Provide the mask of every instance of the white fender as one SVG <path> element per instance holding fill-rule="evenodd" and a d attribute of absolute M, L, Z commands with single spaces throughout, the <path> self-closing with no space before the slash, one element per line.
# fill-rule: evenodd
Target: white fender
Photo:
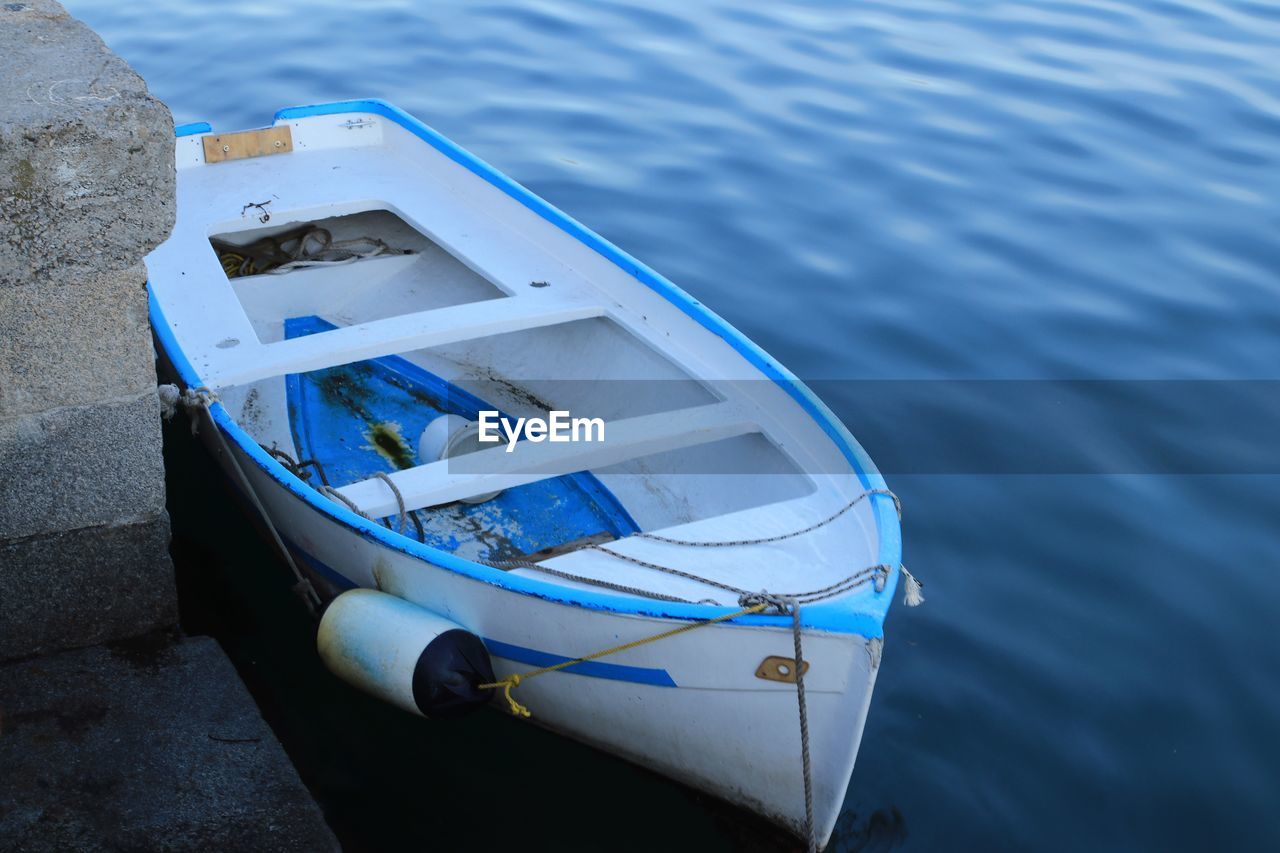
<path fill-rule="evenodd" d="M 339 677 L 366 692 L 412 713 L 433 717 L 456 717 L 486 703 L 493 691 L 477 686 L 495 681 L 488 654 L 479 638 L 455 623 L 396 596 L 369 589 L 353 589 L 341 594 L 330 603 L 321 620 L 317 637 L 317 649 L 326 666 Z"/>

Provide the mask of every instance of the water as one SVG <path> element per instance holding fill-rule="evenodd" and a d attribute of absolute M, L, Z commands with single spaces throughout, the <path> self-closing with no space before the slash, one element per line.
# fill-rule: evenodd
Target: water
<path fill-rule="evenodd" d="M 823 395 L 886 468 L 906 507 L 906 558 L 928 584 L 925 607 L 891 613 L 883 668 L 835 848 L 1276 848 L 1280 843 L 1280 649 L 1273 632 L 1280 609 L 1275 384 L 1280 347 L 1280 10 L 1263 2 L 1112 0 L 1023 4 L 950 0 L 839 3 L 490 3 L 130 4 L 73 0 L 68 4 L 142 73 L 180 122 L 209 119 L 218 130 L 262 125 L 282 105 L 375 95 L 398 103 L 674 279 L 807 379 L 824 380 Z M 244 672 L 349 847 L 501 845 L 776 850 L 779 839 L 675 785 L 490 713 L 444 729 L 383 710 L 328 679 L 309 658 L 306 622 L 288 598 L 286 581 L 237 519 L 207 499 L 207 465 L 173 432 L 173 500 L 188 624 L 216 631 Z M 238 533 L 214 538 L 204 531 L 205 511 Z"/>

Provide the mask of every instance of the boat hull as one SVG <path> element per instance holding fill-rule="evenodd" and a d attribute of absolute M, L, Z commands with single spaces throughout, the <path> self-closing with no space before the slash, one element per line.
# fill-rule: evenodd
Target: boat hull
<path fill-rule="evenodd" d="M 713 625 L 523 682 L 515 694 L 539 725 L 634 762 L 756 813 L 803 838 L 806 832 L 799 718 L 795 685 L 758 678 L 755 670 L 769 656 L 794 657 L 792 632 L 785 627 L 725 624 Z M 283 470 L 273 471 L 239 445 L 241 438 L 216 423 L 208 410 L 196 410 L 201 438 L 235 488 L 251 487 L 260 505 L 302 569 L 328 589 L 375 588 L 402 598 L 467 628 L 483 639 L 499 678 L 657 634 L 689 622 L 584 608 L 487 583 L 387 546 L 285 486 Z M 805 630 L 803 635 L 815 826 L 820 844 L 830 837 L 841 807 L 859 745 L 877 673 L 880 641 L 857 635 Z M 496 690 L 495 707 L 507 707 Z"/>
<path fill-rule="evenodd" d="M 317 587 L 332 595 L 350 587 L 380 588 L 481 637 L 500 677 L 538 669 L 687 626 L 698 629 L 528 679 L 515 691 L 535 722 L 666 774 L 826 842 L 843 802 L 876 677 L 883 624 L 900 574 L 901 538 L 895 500 L 858 443 L 807 387 L 733 327 L 657 273 L 404 112 L 385 102 L 369 100 L 291 108 L 277 113 L 273 132 L 289 133 L 294 150 L 273 157 L 207 160 L 208 125 L 182 128 L 174 151 L 179 173 L 175 232 L 148 257 L 153 321 L 164 368 L 172 370 L 186 395 L 211 404 L 195 410 L 202 439 Z M 441 483 L 429 461 L 395 469 L 380 483 L 367 471 L 334 480 L 341 503 L 326 497 L 262 449 L 268 445 L 304 458 L 287 397 L 289 378 L 373 359 L 403 357 L 442 378 L 520 380 L 588 381 L 596 391 L 561 407 L 609 419 L 613 445 L 548 452 Z M 578 551 L 551 558 L 577 575 L 602 575 L 578 585 L 540 569 L 499 569 L 500 553 L 458 547 L 452 540 L 411 539 L 368 519 L 433 506 L 548 479 L 549 475 L 613 478 L 608 488 L 637 531 L 745 547 L 687 554 L 699 577 L 654 572 L 644 556 L 662 548 L 615 523 L 578 530 L 616 535 L 622 561 Z M 359 266 L 230 277 L 210 239 L 243 249 L 302 224 L 355 238 L 395 234 L 405 257 L 366 257 Z M 741 590 L 811 589 L 803 613 L 814 820 L 807 827 L 796 686 L 756 675 L 767 658 L 794 656 L 790 617 L 759 614 L 703 625 L 737 610 Z M 707 462 L 708 478 L 690 488 L 669 481 L 696 457 Z M 337 327 L 317 335 L 289 336 L 289 323 L 318 317 Z M 657 382 L 663 393 L 618 393 L 632 379 Z M 634 463 L 643 476 L 625 483 L 609 470 Z M 741 537 L 778 529 L 798 533 L 743 542 Z M 511 544 L 516 557 L 541 553 L 537 546 Z M 272 207 L 245 201 L 270 190 Z M 760 474 L 751 484 L 719 474 Z M 559 545 L 590 538 L 550 536 Z M 635 583 L 650 593 L 619 594 Z"/>

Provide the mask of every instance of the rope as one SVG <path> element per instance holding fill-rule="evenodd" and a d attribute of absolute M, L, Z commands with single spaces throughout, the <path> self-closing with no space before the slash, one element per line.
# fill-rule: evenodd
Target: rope
<path fill-rule="evenodd" d="M 214 432 L 223 455 L 229 459 L 242 488 L 262 519 L 276 546 L 295 578 L 294 591 L 304 602 L 313 616 L 318 616 L 322 601 L 314 587 L 298 567 L 235 455 L 215 422 Z M 219 399 L 214 391 L 205 386 L 184 389 L 177 398 L 191 416 L 193 434 L 197 433 L 199 409 L 207 411 Z M 164 392 L 162 399 L 171 396 L 171 392 Z"/>
<path fill-rule="evenodd" d="M 343 504 L 357 514 L 369 520 L 373 520 L 351 500 L 330 485 L 323 467 L 318 460 L 296 460 L 287 452 L 275 446 L 268 447 L 260 444 L 263 449 L 279 461 L 291 473 L 310 485 L 321 494 Z M 406 512 L 403 497 L 394 483 L 382 473 L 378 473 L 388 484 L 396 497 L 400 508 L 399 531 L 403 535 L 406 514 L 414 527 L 419 541 L 425 544 L 426 540 L 424 527 L 417 511 Z M 321 479 L 321 485 L 310 484 L 310 472 L 303 469 L 313 466 Z"/>
<path fill-rule="evenodd" d="M 832 597 L 874 579 L 878 590 L 882 590 L 892 566 L 882 564 L 873 565 L 820 589 L 784 595 L 752 592 L 685 571 L 642 560 L 597 545 L 589 547 L 624 561 L 738 594 L 743 609 L 678 627 L 586 655 L 479 685 L 480 689 L 501 689 L 513 716 L 531 717 L 531 711 L 513 697 L 512 691 L 529 679 L 670 638 L 687 632 L 769 610 L 791 614 L 801 752 L 807 844 L 808 852 L 817 853 L 817 840 L 814 822 L 810 739 L 804 681 L 805 665 L 802 644 L 801 605 Z M 728 547 L 770 543 L 803 535 L 833 522 L 871 494 L 890 496 L 901 519 L 901 501 L 889 490 L 877 489 L 864 492 L 832 515 L 804 529 L 768 537 L 725 541 L 693 541 L 640 533 L 636 536 L 677 545 L 696 547 Z M 321 602 L 314 588 L 300 571 L 220 431 L 215 429 L 219 442 L 298 582 L 295 587 L 315 614 Z M 587 583 L 635 595 L 669 601 L 692 603 L 685 599 L 565 572 L 527 561 L 513 560 L 490 563 L 498 567 L 522 567 L 570 580 Z M 218 396 L 205 386 L 177 393 L 175 386 L 163 386 L 159 392 L 166 419 L 173 416 L 179 402 L 190 411 L 198 407 L 209 408 Z M 300 462 L 274 447 L 267 451 L 303 480 L 303 466 L 314 463 L 323 483 L 316 490 L 343 503 L 360 515 L 366 515 L 351 501 L 329 485 L 318 461 Z M 922 602 L 921 583 L 902 565 L 905 604 L 915 606 Z M 397 497 L 399 533 L 403 535 L 408 514 L 401 491 L 384 472 L 376 472 Z M 411 514 L 421 540 L 425 536 L 416 512 Z M 193 416 L 192 432 L 196 432 L 196 421 Z"/>
<path fill-rule="evenodd" d="M 407 515 L 405 502 L 402 493 L 392 479 L 384 471 L 376 471 L 375 476 L 384 482 L 390 489 L 393 493 L 396 499 L 398 508 L 398 533 L 403 535 L 405 531 L 405 524 Z"/>
<path fill-rule="evenodd" d="M 872 495 L 881 495 L 890 497 L 893 501 L 900 521 L 902 517 L 902 508 L 900 500 L 893 492 L 887 489 L 872 489 L 864 492 L 823 520 L 802 529 L 772 536 L 750 539 L 710 541 L 676 539 L 652 533 L 638 532 L 632 536 L 675 545 L 694 547 L 729 547 L 764 544 L 785 540 L 807 534 L 831 523 L 853 508 L 864 499 Z"/>
<path fill-rule="evenodd" d="M 160 384 L 157 389 L 157 394 L 161 407 L 162 418 L 167 421 L 172 419 L 176 415 L 181 397 L 179 389 L 173 384 Z"/>
<path fill-rule="evenodd" d="M 199 425 L 198 412 L 201 408 L 207 408 L 219 400 L 218 394 L 206 386 L 201 386 L 179 390 L 175 384 L 162 384 L 157 387 L 157 395 L 161 405 L 162 418 L 167 421 L 175 417 L 180 408 L 188 413 L 192 435 L 197 434 Z"/>
<path fill-rule="evenodd" d="M 594 653 L 523 673 L 510 675 L 495 682 L 477 685 L 481 689 L 502 689 L 513 715 L 529 718 L 532 713 L 511 695 L 511 691 L 523 682 L 538 676 L 663 640 L 684 633 L 744 616 L 761 612 L 771 606 L 767 601 L 749 605 L 735 612 L 688 624 L 637 640 L 611 647 Z"/>
<path fill-rule="evenodd" d="M 641 597 L 672 602 L 694 604 L 718 604 L 714 600 L 708 599 L 696 601 L 603 580 L 574 574 L 555 569 L 533 562 L 521 560 L 495 560 L 485 564 L 504 570 L 516 568 L 525 568 L 569 580 L 597 586 Z"/>
<path fill-rule="evenodd" d="M 423 523 L 420 517 L 420 511 L 416 510 L 409 513 L 409 517 L 413 524 L 419 541 L 423 544 L 426 544 L 426 535 Z"/>
<path fill-rule="evenodd" d="M 892 567 L 887 564 L 877 564 L 862 569 L 825 587 L 804 592 L 778 593 L 783 597 L 793 599 L 805 604 L 816 602 L 846 592 L 874 579 L 877 591 L 882 591 Z M 671 567 L 639 559 L 599 545 L 593 545 L 583 550 L 595 550 L 639 566 L 697 582 L 739 595 L 751 595 L 752 591 Z M 545 567 L 535 565 L 531 567 L 542 571 Z M 586 581 L 594 582 L 591 578 Z"/>
<path fill-rule="evenodd" d="M 283 274 L 299 268 L 348 264 L 360 260 L 380 255 L 406 253 L 392 248 L 380 239 L 365 237 L 334 241 L 329 230 L 313 225 L 308 225 L 279 235 L 266 237 L 244 246 L 218 240 L 212 241 L 224 273 L 230 278 L 268 273 Z"/>
<path fill-rule="evenodd" d="M 323 229 L 316 229 L 302 239 L 295 259 L 265 271 L 271 274 L 282 274 L 298 269 L 319 266 L 332 266 L 349 264 L 361 260 L 385 254 L 396 253 L 393 249 L 380 239 L 368 237 L 358 238 L 342 241 L 332 241 L 328 232 Z M 307 255 L 305 246 L 315 232 L 323 232 L 325 238 L 318 250 Z"/>
<path fill-rule="evenodd" d="M 791 602 L 793 640 L 795 659 L 796 689 L 801 742 L 801 758 L 803 778 L 808 849 L 809 853 L 817 853 L 817 843 L 813 815 L 813 802 L 810 754 L 810 744 L 804 681 L 805 664 L 803 659 L 800 608 L 800 603 L 793 598 Z"/>
<path fill-rule="evenodd" d="M 358 505 L 332 487 L 323 486 L 315 487 L 317 491 L 333 500 L 342 503 L 358 515 L 368 520 L 372 520 L 369 516 L 360 509 Z"/>
<path fill-rule="evenodd" d="M 287 452 L 275 446 L 269 447 L 259 444 L 263 449 L 279 461 L 291 473 L 310 485 L 319 493 L 346 506 L 357 514 L 369 520 L 373 520 L 351 500 L 330 485 L 323 467 L 318 460 L 296 460 Z M 382 473 L 377 474 L 387 481 L 396 497 L 400 507 L 399 532 L 403 535 L 406 512 L 403 498 L 396 486 Z M 419 541 L 425 543 L 425 531 L 417 510 L 407 513 L 408 518 L 413 524 Z M 308 467 L 314 467 L 321 481 L 320 485 L 310 484 L 310 472 L 303 470 Z"/>
<path fill-rule="evenodd" d="M 733 547 L 771 543 L 804 535 L 833 522 L 869 496 L 880 495 L 892 498 L 898 517 L 902 519 L 902 504 L 897 495 L 888 489 L 870 489 L 862 493 L 827 517 L 805 528 L 771 536 L 748 539 L 711 541 L 678 539 L 651 533 L 637 532 L 632 536 L 673 545 L 695 547 Z M 852 590 L 870 580 L 874 580 L 876 592 L 882 592 L 893 567 L 886 564 L 878 564 L 863 569 L 823 588 L 803 592 L 780 594 L 801 604 L 814 603 Z M 690 572 L 630 556 L 601 545 L 591 545 L 583 550 L 593 550 L 641 567 L 723 590 L 740 596 L 752 595 L 751 591 Z M 518 566 L 579 582 L 662 600 L 696 603 L 689 600 L 584 576 L 570 574 L 533 563 L 511 563 Z M 922 583 L 901 564 L 900 568 L 904 581 L 904 606 L 914 607 L 923 602 Z"/>
<path fill-rule="evenodd" d="M 325 472 L 319 460 L 314 459 L 302 460 L 296 460 L 287 452 L 274 445 L 270 447 L 260 444 L 263 450 L 278 460 L 293 474 L 303 481 L 309 481 L 310 475 L 305 469 L 312 466 L 317 473 L 323 485 L 328 486 L 329 482 Z"/>
<path fill-rule="evenodd" d="M 485 564 L 505 571 L 515 568 L 523 568 L 568 580 L 635 596 L 676 603 L 716 605 L 716 600 L 707 598 L 695 600 L 568 572 L 525 560 L 480 560 Z M 676 545 L 700 547 L 730 547 L 774 542 L 803 535 L 833 522 L 869 496 L 884 495 L 893 499 L 898 516 L 902 518 L 901 503 L 897 495 L 886 489 L 872 489 L 864 492 L 826 518 L 805 528 L 784 534 L 754 539 L 714 541 L 684 540 L 638 532 L 634 536 Z M 867 567 L 821 589 L 779 594 L 779 600 L 791 599 L 799 603 L 813 603 L 851 590 L 873 579 L 877 592 L 882 591 L 892 567 L 884 564 Z M 751 591 L 678 569 L 633 557 L 598 544 L 583 550 L 595 550 L 632 564 L 724 590 L 738 596 L 739 600 L 759 594 Z M 317 460 L 299 461 L 277 447 L 265 449 L 303 481 L 310 478 L 304 467 L 315 466 L 324 485 L 312 486 L 320 493 L 343 504 L 360 516 L 373 521 L 358 505 L 329 485 L 323 469 Z M 406 518 L 412 520 L 419 541 L 425 542 L 425 532 L 417 511 L 408 512 L 402 494 L 392 479 L 384 472 L 376 472 L 375 476 L 384 481 L 396 498 L 398 510 L 398 533 L 404 535 Z M 922 584 L 902 565 L 904 580 L 904 605 L 914 607 L 923 601 Z M 777 612 L 786 613 L 785 608 L 780 607 Z"/>
<path fill-rule="evenodd" d="M 803 777 L 808 853 L 817 853 L 817 840 L 813 817 L 813 803 L 810 741 L 804 683 L 805 666 L 802 645 L 802 632 L 799 601 L 765 593 L 747 593 L 740 598 L 741 609 L 735 612 L 692 623 L 552 665 L 508 676 L 497 681 L 478 685 L 479 689 L 501 689 L 513 716 L 528 718 L 532 716 L 531 711 L 512 696 L 512 691 L 526 681 L 539 676 L 636 648 L 705 627 L 773 609 L 780 613 L 790 612 L 792 616 L 792 629 L 795 660 L 796 690 L 801 742 L 801 764 Z"/>

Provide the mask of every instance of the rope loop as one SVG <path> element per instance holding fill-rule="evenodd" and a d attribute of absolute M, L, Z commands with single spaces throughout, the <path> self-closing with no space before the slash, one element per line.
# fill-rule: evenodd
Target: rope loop
<path fill-rule="evenodd" d="M 513 674 L 495 683 L 478 685 L 481 689 L 492 688 L 501 688 L 508 703 L 512 715 L 527 718 L 532 716 L 529 709 L 514 698 L 511 693 L 514 688 L 518 687 L 521 681 L 521 674 Z"/>
<path fill-rule="evenodd" d="M 202 409 L 206 410 L 219 400 L 217 393 L 207 386 L 201 386 L 179 390 L 175 384 L 160 384 L 157 389 L 157 394 L 161 407 L 161 415 L 166 422 L 174 417 L 180 407 L 188 413 L 192 435 L 197 434 L 199 424 L 198 411 Z"/>
<path fill-rule="evenodd" d="M 190 387 L 182 391 L 180 398 L 181 405 L 189 411 L 201 408 L 208 408 L 220 399 L 216 392 L 207 386 L 199 386 L 194 388 Z"/>
<path fill-rule="evenodd" d="M 887 583 L 892 567 L 887 564 L 879 564 L 871 568 L 875 573 L 874 584 L 874 588 L 877 593 L 883 592 Z"/>
<path fill-rule="evenodd" d="M 786 615 L 798 606 L 794 598 L 789 599 L 779 595 L 773 595 L 764 590 L 758 592 L 742 594 L 738 600 L 739 606 L 746 608 L 761 607 L 760 613 L 765 614 L 771 612 L 778 615 Z"/>

